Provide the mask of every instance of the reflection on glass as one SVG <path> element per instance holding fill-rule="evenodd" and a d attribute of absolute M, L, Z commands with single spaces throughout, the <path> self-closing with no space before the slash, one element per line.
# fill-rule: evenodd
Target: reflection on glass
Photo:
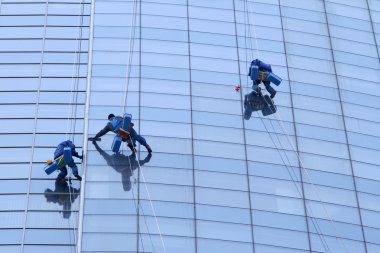
<path fill-rule="evenodd" d="M 62 183 L 55 182 L 55 187 L 54 191 L 49 188 L 45 190 L 44 195 L 46 199 L 47 202 L 51 202 L 56 203 L 61 206 L 63 207 L 63 218 L 67 219 L 70 218 L 71 214 L 71 206 L 72 204 L 79 195 L 80 191 L 80 189 L 73 188 L 71 185 L 71 181 L 69 181 L 69 185 L 67 182 Z"/>
<path fill-rule="evenodd" d="M 131 190 L 131 179 L 130 179 L 133 174 L 133 172 L 139 165 L 142 166 L 150 161 L 152 154 L 150 153 L 142 160 L 136 160 L 136 154 L 134 154 L 127 156 L 123 154 L 119 153 L 114 153 L 110 155 L 98 146 L 97 142 L 93 142 L 96 149 L 103 157 L 107 162 L 107 164 L 121 174 L 122 178 L 122 183 L 124 191 L 128 191 Z"/>

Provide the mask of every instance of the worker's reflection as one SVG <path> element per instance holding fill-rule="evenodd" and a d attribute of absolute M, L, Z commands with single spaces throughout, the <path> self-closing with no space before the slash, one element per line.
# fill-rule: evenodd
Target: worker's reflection
<path fill-rule="evenodd" d="M 97 142 L 93 142 L 96 149 L 103 157 L 107 162 L 107 164 L 121 174 L 122 178 L 122 182 L 124 191 L 128 191 L 131 190 L 131 182 L 130 178 L 133 174 L 133 172 L 139 165 L 142 166 L 150 161 L 152 155 L 150 152 L 145 159 L 137 161 L 136 158 L 136 153 L 129 156 L 119 153 L 114 153 L 110 155 L 106 152 L 100 148 Z"/>
<path fill-rule="evenodd" d="M 44 193 L 47 202 L 57 203 L 61 206 L 63 206 L 63 218 L 67 219 L 70 218 L 71 212 L 71 206 L 72 204 L 79 195 L 80 191 L 80 189 L 73 188 L 70 182 L 70 186 L 67 182 L 61 183 L 60 183 L 56 181 L 55 184 L 55 188 L 53 192 L 51 189 L 47 188 Z"/>

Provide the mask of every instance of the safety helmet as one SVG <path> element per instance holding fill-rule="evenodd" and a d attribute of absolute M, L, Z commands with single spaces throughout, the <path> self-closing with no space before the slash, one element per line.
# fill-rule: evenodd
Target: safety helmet
<path fill-rule="evenodd" d="M 53 164 L 52 163 L 52 161 L 53 160 L 49 159 L 45 162 L 49 165 Z"/>

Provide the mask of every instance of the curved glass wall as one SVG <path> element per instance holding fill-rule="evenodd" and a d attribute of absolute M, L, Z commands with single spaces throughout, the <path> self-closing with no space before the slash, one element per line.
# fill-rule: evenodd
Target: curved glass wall
<path fill-rule="evenodd" d="M 0 181 L 0 252 L 72 252 L 76 251 L 80 185 L 77 180 L 58 185 L 55 181 L 57 173 L 46 175 L 44 171 L 45 161 L 53 158 L 54 149 L 62 141 L 69 139 L 74 140 L 80 153 L 82 146 L 88 53 L 90 10 L 90 1 L 27 1 L 1 0 L 0 5 L 0 167 L 1 172 Z M 78 165 L 81 172 L 80 160 Z"/>
<path fill-rule="evenodd" d="M 19 2 L 2 0 L 0 7 L 0 89 L 3 95 L 0 99 L 0 166 L 3 172 L 0 176 L 0 252 L 40 252 L 44 251 L 71 252 L 226 252 L 237 251 L 247 253 L 300 252 L 376 252 L 380 251 L 378 192 L 380 177 L 379 143 L 380 107 L 379 43 L 380 3 L 375 0 L 359 0 L 351 3 L 343 0 L 207 0 L 119 0 L 104 0 L 64 2 Z M 247 75 L 249 63 L 256 57 L 271 64 L 274 72 L 283 79 L 275 97 L 278 113 L 266 117 L 254 112 L 250 121 L 243 120 L 243 98 L 251 89 L 251 81 Z M 62 187 L 55 185 L 54 176 L 43 174 L 44 161 L 51 156 L 60 140 L 72 138 L 79 150 L 86 149 L 86 168 L 79 171 L 84 177 L 81 187 L 77 181 Z M 121 115 L 125 112 L 132 113 L 135 130 L 146 138 L 154 153 L 150 154 L 139 144 L 135 156 L 124 143 L 119 154 L 114 154 L 110 148 L 115 134 L 108 133 L 97 143 L 84 141 L 106 126 L 108 114 Z M 234 91 L 235 85 L 241 85 L 241 92 Z"/>

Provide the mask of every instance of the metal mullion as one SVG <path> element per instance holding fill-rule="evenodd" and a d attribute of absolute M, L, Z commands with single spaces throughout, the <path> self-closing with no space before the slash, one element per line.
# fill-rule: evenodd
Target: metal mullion
<path fill-rule="evenodd" d="M 87 140 L 89 132 L 89 111 L 90 105 L 91 83 L 92 72 L 93 44 L 93 40 L 94 40 L 93 36 L 94 32 L 95 0 L 91 0 L 90 5 L 91 3 L 90 20 L 90 32 L 88 40 L 89 40 L 88 58 L 87 65 L 88 63 L 87 76 L 86 97 L 85 108 L 84 123 L 83 146 L 83 153 L 86 155 L 82 161 L 82 170 L 83 170 L 81 187 L 80 196 L 80 201 L 78 219 L 78 229 L 77 227 L 78 234 L 77 249 L 77 253 L 81 253 L 82 248 L 83 230 L 84 212 L 85 190 L 86 174 L 87 164 L 88 142 Z M 83 14 L 82 19 L 83 21 Z"/>
<path fill-rule="evenodd" d="M 366 0 L 367 7 L 369 14 L 370 22 L 372 30 L 373 37 L 375 45 L 378 58 L 379 62 L 380 60 L 380 55 L 378 46 L 376 37 L 374 28 L 373 23 L 371 11 L 368 1 L 369 0 Z"/>
<path fill-rule="evenodd" d="M 295 115 L 294 108 L 291 85 L 289 71 L 287 55 L 285 38 L 283 26 L 283 18 L 281 8 L 282 8 L 281 1 L 282 0 L 279 0 L 279 9 L 281 24 L 282 35 L 284 50 L 286 64 L 287 72 L 287 77 L 289 84 L 289 89 L 290 101 L 292 113 L 292 118 L 295 136 L 294 136 L 296 148 L 295 152 L 299 155 L 297 156 L 298 164 L 298 170 L 300 175 L 300 179 L 302 194 L 302 200 L 304 208 L 305 217 L 305 221 L 307 230 L 308 241 L 309 251 L 312 252 L 310 233 L 309 223 L 308 218 L 308 213 L 307 209 L 305 193 L 304 188 L 304 182 L 302 172 L 299 149 L 297 130 L 295 119 Z M 309 218 L 313 219 L 313 216 Z"/>
<path fill-rule="evenodd" d="M 141 40 L 142 34 L 142 26 L 141 28 L 142 20 L 142 5 L 141 0 L 139 0 L 139 6 L 138 4 L 139 12 L 139 51 L 138 49 L 139 57 L 139 70 L 138 83 L 139 87 L 138 91 L 139 97 L 139 104 L 138 108 L 139 116 L 139 127 L 141 127 L 141 76 L 142 72 L 141 67 L 141 62 L 142 56 L 141 58 L 142 44 Z M 140 224 L 140 207 L 142 210 L 142 206 L 140 202 L 140 175 L 140 168 L 137 174 L 137 206 L 136 219 L 137 225 L 136 230 L 136 244 L 137 252 L 139 252 L 140 244 L 141 240 L 141 245 L 144 251 L 143 241 L 145 240 L 141 237 Z M 131 64 L 130 68 L 132 68 L 132 65 L 134 50 L 133 51 L 134 43 L 130 50 L 131 60 L 130 64 Z M 131 25 L 129 26 L 131 30 L 136 29 L 136 22 L 133 28 L 133 19 Z M 135 32 L 134 30 L 132 36 L 130 40 L 132 44 L 132 38 L 135 39 Z M 143 218 L 146 225 L 146 217 L 144 212 Z M 131 78 L 129 72 L 127 78 Z M 147 228 L 147 232 L 149 235 L 149 231 Z M 138 159 L 140 156 L 140 149 L 139 154 Z M 153 246 L 152 244 L 152 248 L 154 248 Z M 137 6 L 136 9 L 137 12 Z M 133 147 L 133 142 L 132 145 Z"/>
<path fill-rule="evenodd" d="M 327 30 L 329 38 L 329 43 L 331 50 L 331 54 L 332 58 L 335 77 L 338 93 L 342 118 L 346 141 L 348 156 L 348 160 L 349 158 L 351 172 L 355 194 L 357 206 L 361 228 L 364 246 L 365 252 L 367 252 L 367 245 L 363 224 L 361 210 L 359 203 L 358 193 L 357 190 L 355 177 L 353 168 L 351 152 L 348 137 L 347 131 L 347 127 L 345 119 L 344 109 L 341 97 L 341 90 L 339 85 L 339 81 L 336 69 L 336 66 L 334 50 L 330 34 L 330 26 L 328 18 L 325 0 L 323 0 L 323 4 L 325 15 L 327 27 Z"/>
<path fill-rule="evenodd" d="M 193 101 L 192 90 L 192 80 L 191 57 L 191 52 L 190 31 L 189 0 L 186 0 L 187 23 L 187 35 L 188 53 L 189 75 L 189 92 L 190 102 L 191 134 L 191 145 L 192 155 L 191 153 L 192 159 L 192 182 L 193 200 L 194 228 L 194 252 L 196 253 L 198 252 L 198 248 L 197 223 L 197 218 L 196 191 L 195 173 L 194 142 L 194 137 L 193 118 L 194 120 L 193 111 L 193 106 L 192 99 Z"/>
<path fill-rule="evenodd" d="M 255 252 L 254 228 L 253 219 L 252 220 L 253 208 L 253 204 L 251 200 L 251 194 L 250 177 L 249 172 L 248 155 L 247 144 L 246 131 L 245 122 L 243 117 L 241 117 L 242 123 L 243 129 L 242 127 L 245 155 L 244 153 L 245 159 L 246 173 L 247 187 L 247 191 L 249 204 L 250 224 L 251 233 L 252 247 L 252 252 Z M 233 0 L 234 23 L 235 33 L 235 38 L 236 48 L 237 58 L 238 70 L 239 80 L 240 86 L 242 83 L 241 73 L 240 62 L 241 62 L 239 52 L 239 47 L 238 32 L 236 18 L 236 13 L 235 0 Z M 243 101 L 243 97 L 242 90 L 240 92 L 240 101 Z M 242 115 L 244 114 L 242 106 L 240 106 Z M 244 21 L 245 19 L 245 10 L 242 12 L 244 16 Z M 246 29 L 246 27 L 243 28 Z"/>
<path fill-rule="evenodd" d="M 37 92 L 36 105 L 34 120 L 34 127 L 33 138 L 30 162 L 30 171 L 28 181 L 28 185 L 27 190 L 28 188 L 26 199 L 27 202 L 25 208 L 25 216 L 22 237 L 21 248 L 21 252 L 25 251 L 24 250 L 25 238 L 26 231 L 27 217 L 29 205 L 29 200 L 32 174 L 33 164 L 33 160 L 34 156 L 37 126 L 39 108 L 39 104 L 40 94 L 42 82 L 42 72 L 43 66 L 44 52 L 46 36 L 48 11 L 49 4 L 49 0 L 46 0 L 45 17 L 44 30 L 41 55 L 40 67 L 39 80 L 39 84 Z"/>

